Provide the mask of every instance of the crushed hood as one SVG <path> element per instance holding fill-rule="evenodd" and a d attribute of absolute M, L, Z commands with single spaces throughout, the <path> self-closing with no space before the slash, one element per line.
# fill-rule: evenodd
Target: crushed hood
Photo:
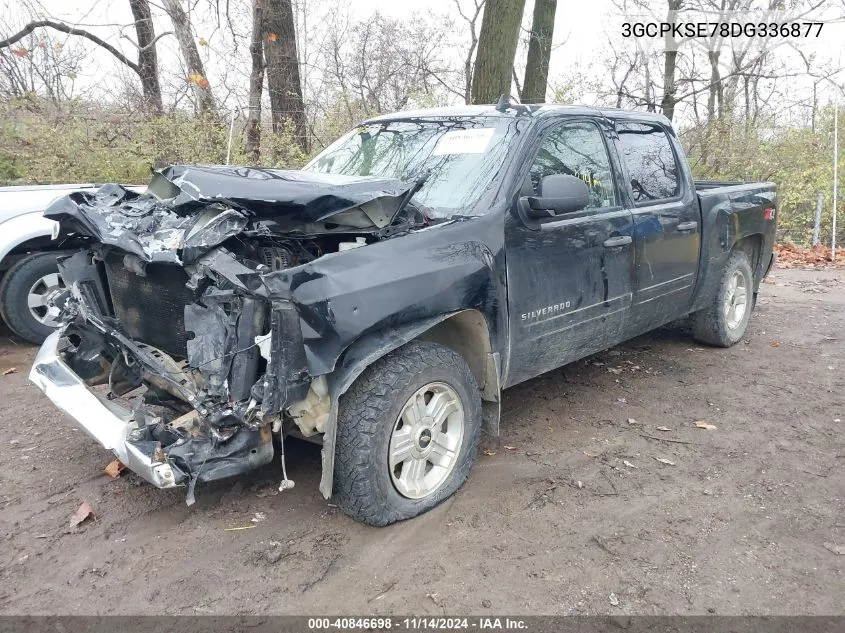
<path fill-rule="evenodd" d="M 241 233 L 282 233 L 286 231 L 317 231 L 331 227 L 354 229 L 382 228 L 390 224 L 415 185 L 396 179 L 345 176 L 312 172 L 224 166 L 193 166 L 177 165 L 155 172 L 147 191 L 140 194 L 115 184 L 104 185 L 96 190 L 74 192 L 53 202 L 44 213 L 45 217 L 58 221 L 64 230 L 79 233 L 138 256 L 143 260 L 184 264 L 231 237 Z"/>

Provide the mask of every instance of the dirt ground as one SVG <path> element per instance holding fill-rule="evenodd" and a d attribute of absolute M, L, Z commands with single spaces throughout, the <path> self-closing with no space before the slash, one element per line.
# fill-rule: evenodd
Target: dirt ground
<path fill-rule="evenodd" d="M 730 350 L 701 348 L 680 328 L 666 328 L 507 391 L 503 401 L 502 437 L 487 443 L 467 483 L 454 498 L 419 519 L 381 529 L 366 527 L 347 518 L 318 495 L 319 448 L 291 441 L 288 465 L 296 489 L 275 493 L 282 471 L 275 463 L 251 476 L 198 487 L 196 506 L 186 508 L 184 490 L 157 491 L 129 473 L 114 481 L 102 473 L 112 457 L 66 420 L 25 378 L 35 349 L 0 332 L 0 371 L 16 366 L 19 372 L 0 376 L 0 611 L 9 614 L 535 614 L 843 614 L 845 607 L 845 271 L 778 271 L 767 280 L 745 340 Z M 84 500 L 91 504 L 97 517 L 70 531 L 69 518 Z M 695 427 L 702 419 L 718 427 L 712 431 Z"/>

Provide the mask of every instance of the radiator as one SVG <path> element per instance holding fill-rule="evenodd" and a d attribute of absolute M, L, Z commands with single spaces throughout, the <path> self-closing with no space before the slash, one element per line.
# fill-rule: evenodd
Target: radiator
<path fill-rule="evenodd" d="M 173 356 L 184 358 L 187 354 L 184 318 L 184 306 L 195 301 L 193 292 L 184 285 L 188 280 L 187 273 L 178 265 L 158 264 L 147 264 L 145 276 L 138 276 L 124 267 L 122 256 L 113 255 L 106 259 L 106 270 L 110 293 L 115 313 L 127 335 L 137 341 L 152 345 Z"/>

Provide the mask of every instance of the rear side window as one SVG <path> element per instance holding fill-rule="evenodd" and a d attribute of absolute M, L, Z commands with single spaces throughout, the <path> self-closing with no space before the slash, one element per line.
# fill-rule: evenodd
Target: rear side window
<path fill-rule="evenodd" d="M 616 125 L 623 160 L 627 169 L 630 188 L 634 203 L 652 203 L 680 196 L 680 181 L 674 154 L 668 138 L 663 129 L 656 125 L 625 122 Z"/>

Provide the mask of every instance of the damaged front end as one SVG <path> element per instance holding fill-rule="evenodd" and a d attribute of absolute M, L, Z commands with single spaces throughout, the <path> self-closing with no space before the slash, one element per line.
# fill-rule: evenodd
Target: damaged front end
<path fill-rule="evenodd" d="M 401 213 L 416 186 L 392 179 L 353 178 L 257 169 L 217 167 L 172 167 L 156 174 L 147 193 L 137 194 L 116 185 L 107 185 L 92 193 L 79 192 L 56 201 L 44 215 L 60 222 L 62 234 L 88 240 L 87 248 L 58 261 L 66 289 L 52 298 L 62 315 L 63 326 L 47 339 L 37 356 L 29 377 L 54 403 L 135 472 L 160 489 L 188 484 L 188 504 L 192 503 L 195 483 L 230 477 L 268 463 L 274 458 L 273 434 L 294 431 L 306 437 L 321 432 L 328 416 L 325 376 L 310 376 L 297 307 L 279 284 L 278 272 L 309 263 L 329 253 L 358 248 L 423 224 L 414 212 Z M 262 283 L 264 275 L 273 275 L 275 292 Z"/>

